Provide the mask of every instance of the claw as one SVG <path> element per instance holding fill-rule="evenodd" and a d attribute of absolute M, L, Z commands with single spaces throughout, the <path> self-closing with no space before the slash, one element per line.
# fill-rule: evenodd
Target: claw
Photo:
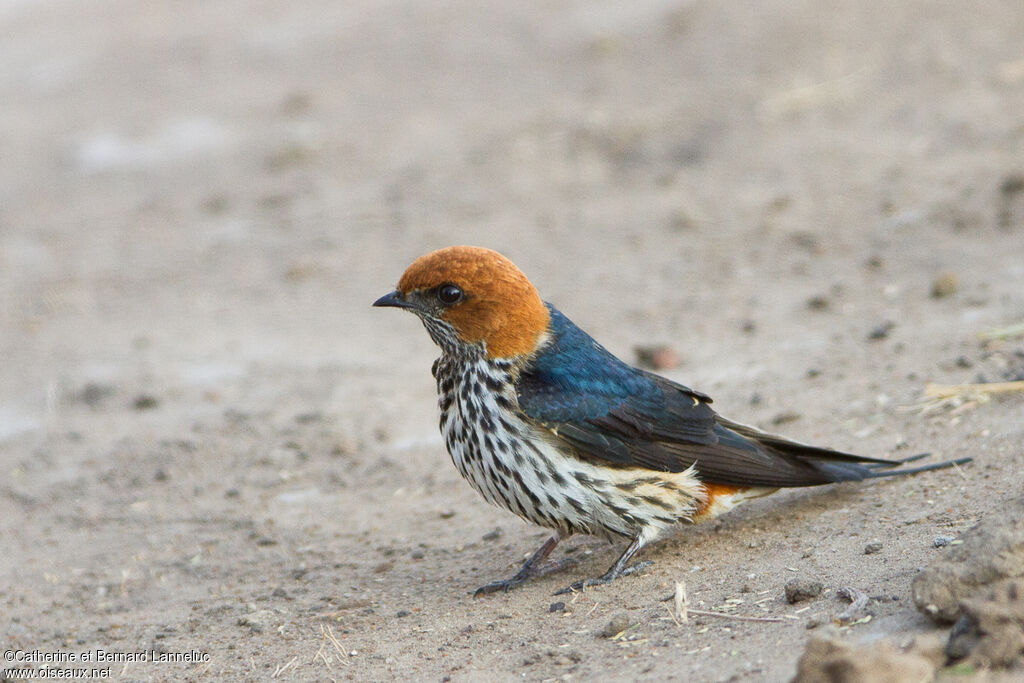
<path fill-rule="evenodd" d="M 591 578 L 574 582 L 568 586 L 555 592 L 554 595 L 560 595 L 583 591 L 589 587 L 607 584 L 620 577 L 636 573 L 653 565 L 653 561 L 648 560 L 636 563 L 616 573 L 614 568 L 601 577 Z"/>
<path fill-rule="evenodd" d="M 633 574 L 648 568 L 654 565 L 653 560 L 645 560 L 647 561 L 642 561 L 630 566 L 623 570 L 620 576 L 624 576 Z"/>
<path fill-rule="evenodd" d="M 498 592 L 506 592 L 532 578 L 576 564 L 574 560 L 563 560 L 551 563 L 547 566 L 541 565 L 562 538 L 562 532 L 556 532 L 529 558 L 516 574 L 509 579 L 495 582 L 479 587 L 473 594 L 474 598 L 487 594 Z"/>
<path fill-rule="evenodd" d="M 527 577 L 520 577 L 517 575 L 509 579 L 498 581 L 479 587 L 474 591 L 473 596 L 475 598 L 488 594 L 499 592 L 507 592 L 513 588 L 518 586 L 525 582 Z"/>
<path fill-rule="evenodd" d="M 532 567 L 526 573 L 522 570 L 509 579 L 497 581 L 477 588 L 473 594 L 474 599 L 483 595 L 499 592 L 506 592 L 524 583 L 528 580 L 570 567 L 575 566 L 577 562 L 571 559 L 562 559 L 538 568 Z"/>
<path fill-rule="evenodd" d="M 577 581 L 557 591 L 553 595 L 557 596 L 567 594 L 584 591 L 582 590 L 591 585 L 595 585 L 606 582 L 599 579 L 590 579 L 586 580 Z"/>

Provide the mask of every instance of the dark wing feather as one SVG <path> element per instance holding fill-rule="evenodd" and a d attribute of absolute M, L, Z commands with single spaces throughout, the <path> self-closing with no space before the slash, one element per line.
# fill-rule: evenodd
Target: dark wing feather
<path fill-rule="evenodd" d="M 720 418 L 710 407 L 711 398 L 664 378 L 632 368 L 612 355 L 552 307 L 552 338 L 538 356 L 520 373 L 517 384 L 519 405 L 528 420 L 550 433 L 552 439 L 579 457 L 616 466 L 641 467 L 660 471 L 681 472 L 694 465 L 702 481 L 727 485 L 769 487 L 804 486 L 873 477 L 871 466 L 897 466 L 896 462 L 858 456 L 795 442 Z"/>

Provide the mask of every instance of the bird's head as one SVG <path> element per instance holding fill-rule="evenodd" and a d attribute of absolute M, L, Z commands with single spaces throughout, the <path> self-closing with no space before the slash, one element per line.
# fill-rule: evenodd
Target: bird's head
<path fill-rule="evenodd" d="M 489 358 L 513 359 L 533 354 L 546 336 L 550 315 L 534 286 L 512 262 L 497 252 L 480 247 L 454 246 L 434 251 L 418 258 L 404 272 L 395 291 L 380 298 L 372 305 L 406 308 L 419 316 L 435 341 L 443 350 L 457 353 L 469 349 L 483 349 Z"/>

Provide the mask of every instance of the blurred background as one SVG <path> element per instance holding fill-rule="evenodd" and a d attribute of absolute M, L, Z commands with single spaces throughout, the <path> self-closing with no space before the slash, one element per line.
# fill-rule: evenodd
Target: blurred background
<path fill-rule="evenodd" d="M 844 2 L 825 11 L 815 2 L 770 2 L 742 8 L 699 2 L 547 2 L 523 7 L 503 2 L 7 2 L 0 5 L 0 264 L 3 280 L 3 434 L 36 427 L 59 416 L 62 395 L 85 382 L 174 384 L 185 393 L 211 386 L 222 393 L 255 365 L 347 368 L 392 365 L 415 353 L 417 367 L 430 352 L 410 321 L 369 311 L 367 304 L 393 284 L 407 263 L 423 252 L 456 242 L 491 246 L 512 256 L 553 302 L 595 326 L 612 345 L 653 335 L 694 343 L 726 336 L 707 319 L 725 318 L 727 331 L 763 315 L 782 315 L 837 283 L 836 262 L 856 268 L 873 258 L 896 274 L 908 267 L 953 271 L 976 249 L 991 252 L 986 236 L 1021 230 L 1024 144 L 1024 13 L 1018 3 Z"/>
<path fill-rule="evenodd" d="M 630 362 L 636 345 L 669 344 L 677 356 L 663 371 L 716 397 L 723 411 L 745 421 L 785 423 L 792 434 L 883 453 L 901 444 L 907 430 L 887 405 L 915 400 L 925 380 L 974 381 L 979 373 L 975 333 L 1024 319 L 1024 4 L 1016 0 L 963 3 L 913 1 L 723 3 L 685 0 L 498 2 L 206 0 L 177 2 L 0 0 L 0 477 L 11 482 L 0 507 L 27 558 L 34 542 L 15 528 L 41 516 L 39 505 L 68 496 L 69 515 L 90 519 L 146 501 L 145 514 L 172 515 L 175 504 L 212 511 L 240 492 L 254 515 L 304 518 L 320 506 L 361 500 L 345 522 L 364 532 L 375 527 L 380 492 L 440 471 L 438 485 L 458 481 L 440 449 L 429 363 L 437 353 L 413 317 L 370 308 L 417 255 L 462 242 L 495 248 L 513 258 L 552 303 Z M 291 448 L 296 422 L 324 425 L 315 447 Z M 365 455 L 302 475 L 309 458 Z M 409 508 L 438 505 L 430 482 Z M 6 575 L 22 582 L 42 565 L 27 562 Z M 383 461 L 410 463 L 411 472 L 381 470 Z M 297 486 L 309 498 L 275 498 Z"/>

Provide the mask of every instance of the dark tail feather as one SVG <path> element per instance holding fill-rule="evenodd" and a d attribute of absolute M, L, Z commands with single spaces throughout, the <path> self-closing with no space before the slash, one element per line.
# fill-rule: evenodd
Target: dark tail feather
<path fill-rule="evenodd" d="M 867 465 L 860 465 L 852 463 L 821 462 L 817 463 L 818 469 L 829 476 L 834 477 L 833 481 L 858 481 L 866 479 L 890 477 L 909 475 L 930 471 L 939 470 L 961 465 L 971 462 L 974 458 L 968 457 L 904 469 L 895 469 L 904 464 L 922 459 L 930 454 L 920 454 L 903 459 L 891 461 L 886 465 L 875 463 Z"/>
<path fill-rule="evenodd" d="M 884 464 L 876 462 L 864 466 L 872 469 L 881 468 L 885 468 L 885 469 L 897 467 L 901 465 L 923 459 L 928 457 L 932 454 L 926 452 L 901 459 L 893 460 L 888 463 Z"/>
<path fill-rule="evenodd" d="M 781 436 L 767 433 L 750 426 L 730 421 L 717 416 L 716 418 L 720 425 L 756 443 L 778 451 L 786 456 L 794 456 L 808 460 L 819 461 L 856 464 L 862 467 L 876 466 L 881 467 L 890 467 L 901 462 L 852 454 L 793 441 Z M 721 432 L 717 432 L 720 438 L 724 436 Z"/>
<path fill-rule="evenodd" d="M 873 471 L 866 475 L 866 478 L 877 478 L 908 475 L 924 472 L 948 468 L 965 464 L 971 462 L 974 458 L 968 457 L 953 460 L 905 469 L 877 472 Z M 920 458 L 916 457 L 899 462 L 908 462 Z"/>
<path fill-rule="evenodd" d="M 718 421 L 715 431 L 718 441 L 710 454 L 706 445 L 679 442 L 659 444 L 682 461 L 695 463 L 703 481 L 720 484 L 771 488 L 813 486 L 824 484 L 913 474 L 956 466 L 970 462 L 972 458 L 963 458 L 929 465 L 906 468 L 902 466 L 928 457 L 927 453 L 894 460 L 855 455 L 791 441 L 782 437 L 761 432 L 755 428 L 715 417 Z"/>

